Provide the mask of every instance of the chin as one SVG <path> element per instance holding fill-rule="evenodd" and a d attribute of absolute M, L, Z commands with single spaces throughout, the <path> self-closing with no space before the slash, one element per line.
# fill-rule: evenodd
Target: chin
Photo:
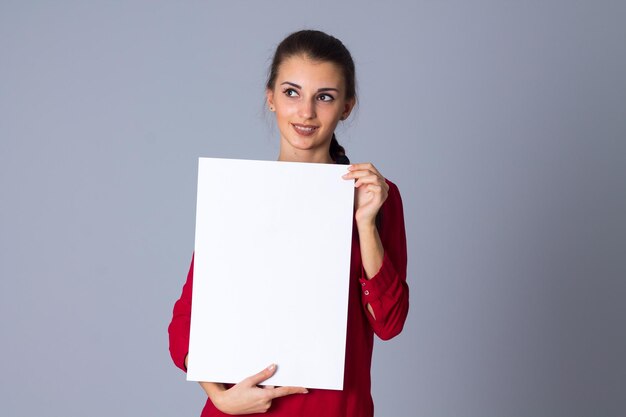
<path fill-rule="evenodd" d="M 314 140 L 308 138 L 306 139 L 287 140 L 290 146 L 291 146 L 295 149 L 306 151 L 304 150 L 311 150 L 321 147 L 320 143 Z"/>

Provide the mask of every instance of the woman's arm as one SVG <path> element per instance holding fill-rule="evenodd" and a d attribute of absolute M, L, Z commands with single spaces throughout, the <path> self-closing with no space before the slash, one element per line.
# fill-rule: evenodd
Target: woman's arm
<path fill-rule="evenodd" d="M 376 225 L 371 225 L 359 226 L 358 230 L 363 269 L 364 275 L 368 280 L 375 276 L 382 265 L 384 254 L 384 249 Z M 367 303 L 366 307 L 374 319 L 376 319 L 376 315 L 371 304 Z"/>
<path fill-rule="evenodd" d="M 170 354 L 175 365 L 185 372 L 187 371 L 187 356 L 189 345 L 190 324 L 193 282 L 194 256 L 192 258 L 186 281 L 183 287 L 181 295 L 174 305 L 172 319 L 168 327 Z"/>
<path fill-rule="evenodd" d="M 282 387 L 266 386 L 262 388 L 257 386 L 272 376 L 276 370 L 276 365 L 272 364 L 267 368 L 256 374 L 227 389 L 224 384 L 209 382 L 198 382 L 217 409 L 224 413 L 234 415 L 241 415 L 257 413 L 264 413 L 271 407 L 272 401 L 277 398 L 293 394 L 304 394 L 309 392 L 305 388 L 299 387 Z"/>
<path fill-rule="evenodd" d="M 369 313 L 367 316 L 374 331 L 381 339 L 388 340 L 401 332 L 408 313 L 408 287 L 406 283 L 406 238 L 401 197 L 396 186 L 385 179 L 372 164 L 356 164 L 349 167 L 350 172 L 343 177 L 356 179 L 356 209 L 355 216 L 359 237 L 363 271 L 361 279 L 362 291 L 362 303 Z"/>

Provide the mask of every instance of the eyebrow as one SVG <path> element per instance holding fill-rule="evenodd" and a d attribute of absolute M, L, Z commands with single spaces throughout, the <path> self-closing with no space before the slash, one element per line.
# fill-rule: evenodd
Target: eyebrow
<path fill-rule="evenodd" d="M 338 93 L 339 93 L 339 89 L 330 87 L 325 87 L 327 88 L 321 88 L 316 91 L 319 92 L 334 91 Z M 280 84 L 283 85 L 285 85 L 286 84 L 294 87 L 300 89 L 302 89 L 303 88 L 299 85 L 298 84 L 287 81 L 284 82 Z"/>

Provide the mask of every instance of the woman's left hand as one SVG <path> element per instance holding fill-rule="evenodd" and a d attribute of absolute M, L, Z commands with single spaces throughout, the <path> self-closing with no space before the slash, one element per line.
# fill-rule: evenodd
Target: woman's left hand
<path fill-rule="evenodd" d="M 355 217 L 358 227 L 370 225 L 374 225 L 377 213 L 388 196 L 389 187 L 384 178 L 372 163 L 360 163 L 358 164 L 353 164 L 348 167 L 349 172 L 342 177 L 345 179 L 355 179 L 355 186 L 356 190 L 355 199 Z"/>

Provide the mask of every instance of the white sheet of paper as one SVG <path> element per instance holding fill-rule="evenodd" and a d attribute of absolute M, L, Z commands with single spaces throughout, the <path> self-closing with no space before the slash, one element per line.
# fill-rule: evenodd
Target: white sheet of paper
<path fill-rule="evenodd" d="M 348 168 L 342 165 L 199 158 L 193 294 L 187 380 L 236 383 L 276 362 L 278 371 L 265 384 L 341 390 L 343 385 L 350 260 L 351 252 L 354 190 L 353 181 L 342 179 Z"/>

